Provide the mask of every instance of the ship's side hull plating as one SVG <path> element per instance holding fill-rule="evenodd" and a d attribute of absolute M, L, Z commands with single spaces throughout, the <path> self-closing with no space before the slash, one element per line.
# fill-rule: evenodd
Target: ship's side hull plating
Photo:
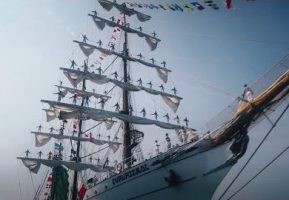
<path fill-rule="evenodd" d="M 203 151 L 196 150 L 182 154 L 182 155 L 172 159 L 168 163 L 160 162 L 167 155 L 165 154 L 146 161 L 142 163 L 97 184 L 88 190 L 87 196 L 89 200 L 158 200 L 162 199 L 171 200 L 209 200 L 213 195 L 217 187 L 229 171 L 232 166 L 229 166 L 205 175 L 208 172 L 222 166 L 230 155 L 228 148 L 229 143 L 226 143 L 214 148 Z"/>

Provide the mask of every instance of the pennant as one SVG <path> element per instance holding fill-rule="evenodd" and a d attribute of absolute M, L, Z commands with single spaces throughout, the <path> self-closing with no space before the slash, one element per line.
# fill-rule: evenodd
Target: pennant
<path fill-rule="evenodd" d="M 153 8 L 158 9 L 159 9 L 159 7 L 155 5 L 151 4 L 149 6 L 150 9 L 155 9 Z"/>
<path fill-rule="evenodd" d="M 191 4 L 199 10 L 201 10 L 205 9 L 200 3 L 196 2 L 192 2 Z"/>
<path fill-rule="evenodd" d="M 192 12 L 193 10 L 193 9 L 190 5 L 185 3 L 186 4 L 181 5 L 189 11 Z"/>
<path fill-rule="evenodd" d="M 224 3 L 225 3 L 225 7 L 228 9 L 232 8 L 232 0 L 225 0 Z"/>
<path fill-rule="evenodd" d="M 183 8 L 182 8 L 177 4 L 171 4 L 170 6 L 170 10 L 171 9 L 174 11 L 179 11 L 183 12 Z"/>
<path fill-rule="evenodd" d="M 163 10 L 167 10 L 163 5 L 159 4 L 159 7 L 163 9 Z"/>
<path fill-rule="evenodd" d="M 140 8 L 142 8 L 142 4 L 135 4 Z"/>

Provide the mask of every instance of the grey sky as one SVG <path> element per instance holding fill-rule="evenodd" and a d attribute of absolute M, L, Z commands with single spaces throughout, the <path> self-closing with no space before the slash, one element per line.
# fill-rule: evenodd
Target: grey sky
<path fill-rule="evenodd" d="M 153 57 L 160 61 L 166 60 L 173 72 L 170 76 L 169 86 L 176 86 L 180 95 L 184 97 L 180 111 L 183 116 L 188 116 L 192 126 L 200 129 L 209 120 L 234 99 L 224 92 L 237 96 L 241 91 L 244 83 L 252 84 L 267 70 L 289 52 L 289 0 L 259 0 L 253 1 L 235 0 L 232 10 L 224 10 L 222 0 L 215 0 L 221 9 L 216 11 L 208 8 L 202 11 L 186 12 L 160 11 L 145 9 L 140 10 L 152 16 L 152 20 L 143 25 L 144 30 L 155 31 L 162 40 L 157 49 L 153 52 L 149 51 L 143 38 L 137 44 L 137 38 L 133 36 L 130 45 L 130 51 L 136 54 L 143 51 L 147 58 Z M 0 165 L 0 191 L 1 199 L 19 199 L 19 182 L 22 190 L 22 200 L 30 199 L 33 191 L 29 173 L 16 158 L 29 148 L 34 145 L 34 139 L 29 132 L 45 121 L 44 113 L 40 110 L 44 107 L 39 100 L 45 98 L 56 99 L 52 94 L 55 90 L 54 85 L 64 78 L 58 68 L 68 66 L 70 58 L 74 58 L 80 62 L 83 57 L 72 40 L 81 38 L 81 33 L 86 33 L 93 42 L 103 38 L 107 39 L 111 31 L 108 27 L 102 32 L 98 31 L 90 18 L 86 14 L 95 9 L 103 16 L 108 17 L 118 13 L 114 9 L 112 13 L 105 12 L 95 0 L 1 0 L 0 5 L 0 57 L 1 129 L 0 151 L 2 157 Z M 235 199 L 289 199 L 289 193 L 285 186 L 289 184 L 288 167 L 288 152 Z M 288 145 L 288 113 L 255 159 L 236 185 L 245 181 Z M 233 169 L 223 183 L 228 183 L 229 178 L 233 176 L 242 165 L 252 150 L 258 143 L 269 127 L 268 123 L 264 121 L 252 131 L 249 149 L 246 155 Z M 133 74 L 135 79 L 139 78 L 136 74 L 144 74 L 146 81 L 155 76 L 138 67 Z M 39 178 L 33 176 L 35 180 L 35 185 L 39 184 Z M 157 1 L 158 3 L 177 2 L 176 1 Z M 133 16 L 131 24 L 138 23 Z M 276 118 L 280 110 L 271 117 Z M 191 2 L 185 0 L 179 2 Z M 151 3 L 156 1 L 145 1 Z M 150 112 L 155 109 L 151 107 Z"/>

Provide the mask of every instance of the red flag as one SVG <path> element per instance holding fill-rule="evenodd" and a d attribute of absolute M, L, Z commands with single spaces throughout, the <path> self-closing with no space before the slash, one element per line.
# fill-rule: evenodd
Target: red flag
<path fill-rule="evenodd" d="M 52 182 L 52 177 L 50 175 L 47 180 L 47 182 Z"/>
<path fill-rule="evenodd" d="M 77 129 L 77 121 L 73 121 L 73 129 Z"/>
<path fill-rule="evenodd" d="M 84 185 L 83 183 L 79 191 L 78 192 L 78 197 L 81 199 L 83 199 L 87 190 L 85 186 Z"/>

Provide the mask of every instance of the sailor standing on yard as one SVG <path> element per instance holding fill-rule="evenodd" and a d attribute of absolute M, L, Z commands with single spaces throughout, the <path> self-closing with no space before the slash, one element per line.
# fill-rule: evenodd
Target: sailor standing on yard
<path fill-rule="evenodd" d="M 247 84 L 244 84 L 244 90 L 242 95 L 242 99 L 245 101 L 251 101 L 253 98 L 253 91 L 249 86 L 248 88 Z"/>
<path fill-rule="evenodd" d="M 87 96 L 85 98 L 85 102 L 84 106 L 90 107 L 89 106 L 90 99 L 89 98 L 91 97 Z"/>
<path fill-rule="evenodd" d="M 70 60 L 71 64 L 70 68 L 73 69 L 75 69 L 75 66 L 77 66 L 76 62 L 74 60 Z"/>
<path fill-rule="evenodd" d="M 171 141 L 169 135 L 168 137 L 168 133 L 166 133 L 166 139 L 165 137 L 167 144 L 167 148 L 170 149 L 171 147 Z"/>
<path fill-rule="evenodd" d="M 43 152 L 41 151 L 39 151 L 38 154 L 39 159 L 41 159 L 41 158 L 43 154 Z"/>
<path fill-rule="evenodd" d="M 27 149 L 25 152 L 26 157 L 28 157 L 31 152 Z"/>
<path fill-rule="evenodd" d="M 156 150 L 156 155 L 159 155 L 160 153 L 160 145 L 158 144 L 158 140 L 155 140 Z"/>
<path fill-rule="evenodd" d="M 76 94 L 72 94 L 74 95 L 69 98 L 73 98 L 73 104 L 76 104 L 77 102 L 77 97 L 80 95 L 78 93 L 74 93 Z"/>
<path fill-rule="evenodd" d="M 101 104 L 101 108 L 103 111 L 105 103 L 106 102 L 104 98 L 101 98 L 100 102 L 97 102 Z"/>
<path fill-rule="evenodd" d="M 146 111 L 144 107 L 143 109 L 139 112 L 143 114 L 143 117 L 147 116 L 146 115 Z"/>

